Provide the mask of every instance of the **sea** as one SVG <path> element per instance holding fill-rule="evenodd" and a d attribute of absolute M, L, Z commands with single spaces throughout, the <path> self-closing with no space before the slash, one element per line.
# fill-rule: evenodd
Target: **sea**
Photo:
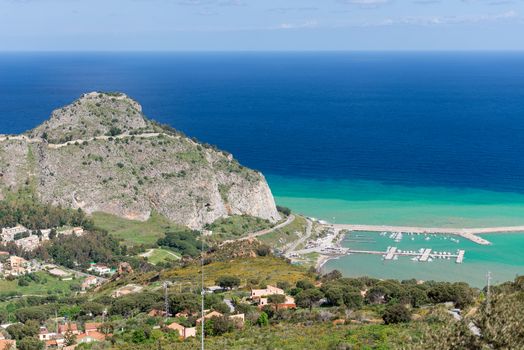
<path fill-rule="evenodd" d="M 48 118 L 52 110 L 69 103 L 88 91 L 122 91 L 141 103 L 147 116 L 230 152 L 243 164 L 261 171 L 265 174 L 278 204 L 312 217 L 338 223 L 465 227 L 524 225 L 524 53 L 510 52 L 334 52 L 93 53 L 0 53 L 0 133 L 19 133 L 34 127 Z M 367 233 L 365 243 L 349 235 L 343 243 L 346 247 L 384 250 L 393 244 L 406 251 L 427 248 L 443 251 L 467 250 L 463 265 L 447 259 L 420 264 L 407 258 L 385 262 L 378 256 L 352 255 L 329 261 L 323 268 L 327 271 L 336 268 L 348 276 L 368 275 L 381 278 L 465 281 L 480 287 L 484 285 L 489 270 L 495 283 L 513 279 L 518 274 L 524 274 L 524 234 L 488 234 L 483 237 L 493 242 L 492 246 L 479 246 L 462 239 L 457 243 L 449 237 L 406 236 L 399 244 L 377 233 Z"/>

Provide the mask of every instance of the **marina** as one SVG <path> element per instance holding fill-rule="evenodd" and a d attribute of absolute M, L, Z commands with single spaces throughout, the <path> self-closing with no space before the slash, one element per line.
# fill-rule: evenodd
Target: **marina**
<path fill-rule="evenodd" d="M 508 226 L 485 228 L 435 228 L 421 227 L 399 226 L 369 225 L 334 224 L 332 225 L 335 229 L 359 232 L 392 232 L 390 237 L 398 241 L 402 240 L 403 233 L 416 234 L 433 234 L 456 235 L 462 237 L 480 245 L 491 245 L 491 242 L 477 235 L 482 234 L 504 233 L 519 232 L 524 232 L 524 226 Z"/>
<path fill-rule="evenodd" d="M 448 252 L 441 252 L 433 251 L 429 248 L 422 248 L 418 251 L 404 251 L 400 250 L 396 247 L 390 247 L 385 251 L 361 250 L 347 249 L 346 252 L 348 254 L 364 254 L 381 255 L 383 258 L 383 260 L 397 260 L 399 256 L 412 257 L 411 261 L 426 262 L 430 262 L 434 259 L 444 259 L 448 260 L 455 259 L 455 263 L 463 263 L 465 252 L 464 250 L 458 250 L 455 254 Z"/>

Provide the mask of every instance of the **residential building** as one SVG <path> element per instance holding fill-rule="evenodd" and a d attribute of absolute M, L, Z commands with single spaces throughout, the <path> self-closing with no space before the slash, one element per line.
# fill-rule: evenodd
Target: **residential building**
<path fill-rule="evenodd" d="M 102 324 L 103 323 L 97 322 L 86 322 L 84 325 L 84 329 L 86 334 L 89 334 L 95 332 L 100 332 L 98 331 Z"/>
<path fill-rule="evenodd" d="M 204 317 L 205 320 L 210 319 L 214 317 L 219 317 L 223 316 L 223 314 L 217 311 L 210 311 L 212 312 L 207 312 Z M 199 325 L 202 321 L 202 317 L 201 317 L 196 320 L 197 325 L 198 323 Z"/>
<path fill-rule="evenodd" d="M 56 338 L 57 334 L 58 333 L 47 331 L 49 330 L 45 327 L 41 327 L 39 331 L 38 338 L 42 341 L 46 341 L 51 340 Z"/>
<path fill-rule="evenodd" d="M 78 335 L 76 339 L 78 344 L 96 342 L 103 341 L 106 339 L 106 335 L 98 331 L 92 331 L 88 333 L 82 333 Z"/>
<path fill-rule="evenodd" d="M 166 312 L 163 310 L 155 309 L 151 309 L 153 310 L 149 311 L 148 316 L 153 317 L 164 317 L 166 316 Z"/>
<path fill-rule="evenodd" d="M 96 273 L 100 275 L 106 275 L 111 273 L 111 269 L 107 266 L 102 264 L 98 264 L 92 263 L 91 264 L 88 270 Z"/>
<path fill-rule="evenodd" d="M 278 294 L 283 295 L 285 294 L 284 290 L 270 285 L 269 285 L 264 289 L 252 289 L 251 292 L 251 297 L 252 299 L 259 298 L 265 296 Z"/>
<path fill-rule="evenodd" d="M 7 275 L 18 276 L 26 274 L 28 271 L 29 266 L 29 262 L 26 260 L 20 257 L 12 255 L 13 256 L 10 256 L 5 265 L 5 272 L 3 272 Z"/>
<path fill-rule="evenodd" d="M 78 327 L 76 323 L 67 323 L 58 326 L 58 333 L 62 335 L 66 334 L 67 332 L 71 332 L 71 333 L 76 335 L 80 334 Z"/>
<path fill-rule="evenodd" d="M 174 322 L 167 326 L 167 328 L 178 331 L 179 336 L 184 339 L 186 339 L 189 337 L 195 337 L 196 335 L 196 327 L 193 327 L 187 328 L 175 322 Z"/>
<path fill-rule="evenodd" d="M 26 251 L 31 251 L 37 248 L 40 244 L 40 238 L 36 235 L 30 235 L 30 236 L 16 240 L 15 239 L 14 243 L 21 248 Z"/>
<path fill-rule="evenodd" d="M 84 291 L 95 286 L 99 285 L 99 279 L 95 276 L 89 276 L 85 278 L 81 285 L 82 290 L 84 290 Z"/>
<path fill-rule="evenodd" d="M 278 309 L 292 309 L 296 308 L 296 304 L 294 298 L 286 295 L 284 303 L 279 304 L 277 305 Z M 269 299 L 265 297 L 261 297 L 259 298 L 255 298 L 254 300 L 261 309 L 264 306 L 269 304 L 268 300 Z"/>
<path fill-rule="evenodd" d="M 15 340 L 12 340 L 0 339 L 0 349 L 3 350 L 15 350 L 17 349 Z"/>
<path fill-rule="evenodd" d="M 16 234 L 17 234 L 29 231 L 28 230 L 27 228 L 21 225 L 17 225 L 17 226 L 9 228 L 2 228 L 1 235 L 3 241 L 8 242 L 13 241 Z"/>

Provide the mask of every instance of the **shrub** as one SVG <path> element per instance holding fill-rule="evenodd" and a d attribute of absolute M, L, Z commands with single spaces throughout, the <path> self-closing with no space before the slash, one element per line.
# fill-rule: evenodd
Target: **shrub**
<path fill-rule="evenodd" d="M 403 305 L 399 304 L 395 304 L 387 306 L 382 317 L 385 324 L 389 324 L 404 323 L 409 322 L 411 319 L 410 311 Z"/>

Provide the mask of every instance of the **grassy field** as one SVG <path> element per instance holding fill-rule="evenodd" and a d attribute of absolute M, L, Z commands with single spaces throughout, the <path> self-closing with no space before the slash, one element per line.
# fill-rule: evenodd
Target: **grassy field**
<path fill-rule="evenodd" d="M 227 262 L 215 262 L 205 266 L 205 285 L 214 285 L 217 278 L 224 275 L 230 275 L 240 277 L 242 286 L 251 281 L 256 281 L 261 284 L 275 284 L 280 281 L 286 281 L 292 284 L 301 279 L 311 279 L 306 269 L 302 267 L 289 265 L 288 263 L 281 259 L 273 257 L 260 257 L 256 258 L 248 258 L 232 260 Z M 192 265 L 187 267 L 163 272 L 161 279 L 168 279 L 181 282 L 187 282 L 194 281 L 199 284 L 200 272 L 200 266 L 196 265 Z"/>
<path fill-rule="evenodd" d="M 16 292 L 19 295 L 47 295 L 50 293 L 54 294 L 56 293 L 60 294 L 69 293 L 73 285 L 77 285 L 81 283 L 81 279 L 67 281 L 63 281 L 44 272 L 37 272 L 36 275 L 46 282 L 42 283 L 31 282 L 28 286 L 19 286 L 17 280 L 10 281 L 3 279 L 0 280 L 0 296 L 3 294 L 7 294 Z"/>
<path fill-rule="evenodd" d="M 149 262 L 156 265 L 156 264 L 170 260 L 177 260 L 181 259 L 181 255 L 177 253 L 167 249 L 160 248 L 158 249 L 151 249 L 146 252 L 146 253 L 140 255 L 147 258 L 148 262 Z"/>
<path fill-rule="evenodd" d="M 243 215 L 236 215 L 225 218 L 221 218 L 206 227 L 206 228 L 214 232 L 212 238 L 218 240 L 224 240 L 238 238 L 248 234 L 272 227 L 272 224 L 266 220 L 254 217 Z"/>
<path fill-rule="evenodd" d="M 92 216 L 96 226 L 106 230 L 117 238 L 122 240 L 125 244 L 132 245 L 142 244 L 151 245 L 155 244 L 158 239 L 163 237 L 166 231 L 167 231 L 171 228 L 179 228 L 180 226 L 171 222 L 164 217 L 156 213 L 152 214 L 149 220 L 144 222 L 124 219 L 110 214 L 102 213 L 94 213 Z"/>

